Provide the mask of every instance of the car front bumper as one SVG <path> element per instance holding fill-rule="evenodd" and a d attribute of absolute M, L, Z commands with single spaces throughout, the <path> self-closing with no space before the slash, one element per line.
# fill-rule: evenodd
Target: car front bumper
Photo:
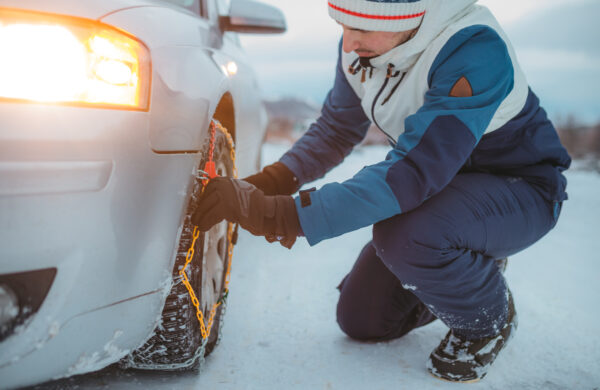
<path fill-rule="evenodd" d="M 93 370 L 115 361 L 142 343 L 157 324 L 170 283 L 174 256 L 184 208 L 187 203 L 194 172 L 200 158 L 199 154 L 158 154 L 153 152 L 149 140 L 149 113 L 50 105 L 0 103 L 0 275 L 46 268 L 57 268 L 56 277 L 40 310 L 0 344 L 0 374 L 4 386 L 19 386 L 47 379 Z"/>

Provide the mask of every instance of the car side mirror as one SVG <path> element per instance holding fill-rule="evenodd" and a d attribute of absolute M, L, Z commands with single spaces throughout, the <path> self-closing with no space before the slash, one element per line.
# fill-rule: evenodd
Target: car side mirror
<path fill-rule="evenodd" d="M 252 33 L 264 34 L 283 33 L 287 30 L 285 18 L 282 12 L 276 7 L 252 0 L 232 0 L 229 13 L 228 15 L 220 17 L 220 23 L 222 31 L 229 31 L 241 33 Z"/>

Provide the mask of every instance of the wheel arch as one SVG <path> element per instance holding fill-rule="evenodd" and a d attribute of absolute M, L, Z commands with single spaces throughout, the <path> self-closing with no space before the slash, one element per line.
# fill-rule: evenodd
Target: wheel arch
<path fill-rule="evenodd" d="M 227 91 L 221 97 L 213 115 L 213 118 L 219 121 L 227 130 L 232 137 L 235 143 L 236 137 L 236 131 L 235 108 L 232 94 Z"/>

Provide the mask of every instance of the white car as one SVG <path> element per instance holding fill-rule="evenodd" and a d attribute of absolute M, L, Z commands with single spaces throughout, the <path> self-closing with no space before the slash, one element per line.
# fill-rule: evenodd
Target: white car
<path fill-rule="evenodd" d="M 255 76 L 239 44 L 238 32 L 274 33 L 286 30 L 283 14 L 276 8 L 252 0 L 0 0 L 0 388 L 12 388 L 96 370 L 120 360 L 124 366 L 152 369 L 183 369 L 195 367 L 216 346 L 223 315 L 230 255 L 236 232 L 226 221 L 194 239 L 189 218 L 202 187 L 203 170 L 211 153 L 219 175 L 233 175 L 234 160 L 240 177 L 253 173 L 258 167 L 266 117 Z M 198 304 L 198 312 L 180 273 L 188 259 L 192 262 L 184 269 Z"/>

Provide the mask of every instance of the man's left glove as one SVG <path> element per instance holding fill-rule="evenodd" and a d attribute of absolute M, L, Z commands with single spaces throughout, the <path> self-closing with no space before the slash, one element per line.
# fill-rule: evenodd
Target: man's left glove
<path fill-rule="evenodd" d="M 225 177 L 219 177 L 211 179 L 199 200 L 197 209 L 192 216 L 192 222 L 202 231 L 206 231 L 224 219 L 234 223 L 239 223 L 242 227 L 255 235 L 264 236 L 270 241 L 277 240 L 288 249 L 292 247 L 301 231 L 294 199 L 290 196 L 285 195 L 267 196 L 253 185 L 242 180 Z"/>

